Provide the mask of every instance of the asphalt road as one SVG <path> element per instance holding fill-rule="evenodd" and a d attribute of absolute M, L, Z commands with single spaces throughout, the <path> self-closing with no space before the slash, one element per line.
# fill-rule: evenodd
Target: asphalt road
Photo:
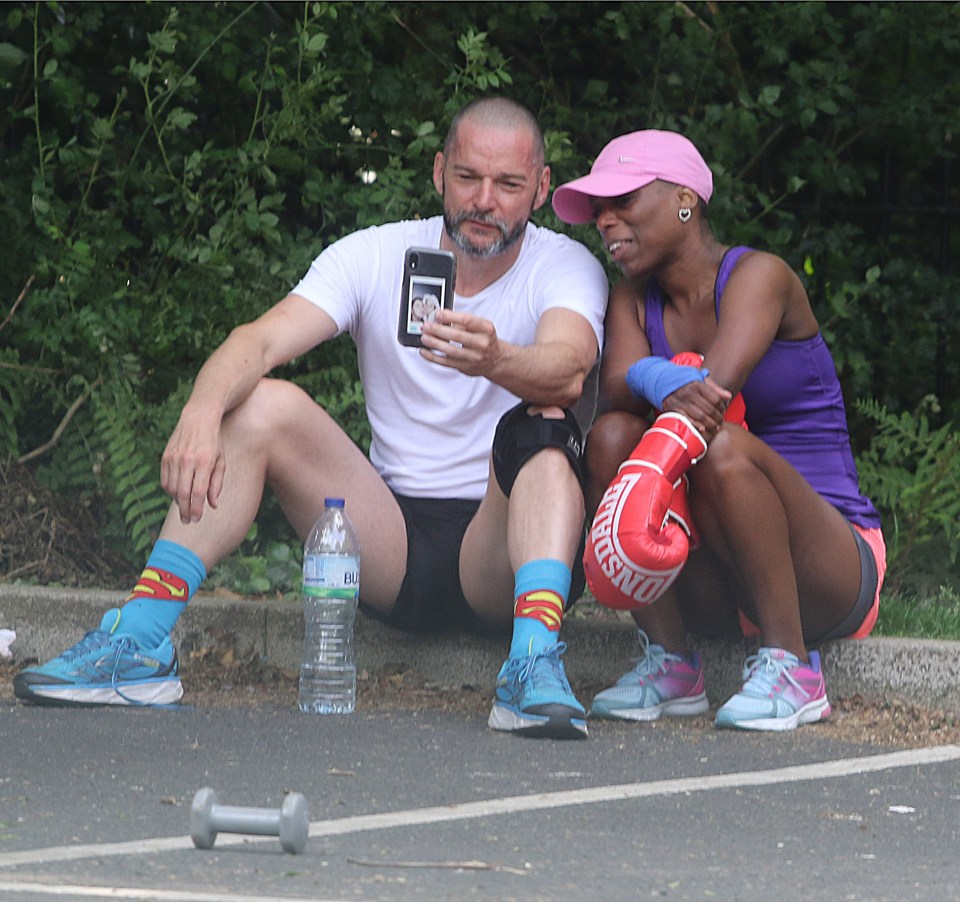
<path fill-rule="evenodd" d="M 590 739 L 579 742 L 534 741 L 488 732 L 482 713 L 388 709 L 339 717 L 301 715 L 293 706 L 70 710 L 33 707 L 7 702 L 0 708 L 0 899 L 267 900 L 513 900 L 620 899 L 721 900 L 950 900 L 960 899 L 960 746 L 907 749 L 839 742 L 814 725 L 783 736 L 715 731 L 702 722 L 647 725 L 592 723 Z M 310 803 L 310 839 L 303 855 L 284 854 L 276 838 L 220 834 L 212 851 L 195 850 L 189 836 L 189 808 L 195 793 L 202 786 L 214 787 L 222 804 L 280 808 L 285 791 L 301 791 Z"/>

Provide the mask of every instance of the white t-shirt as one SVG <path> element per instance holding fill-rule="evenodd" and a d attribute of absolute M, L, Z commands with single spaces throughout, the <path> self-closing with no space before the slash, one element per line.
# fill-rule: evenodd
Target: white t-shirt
<path fill-rule="evenodd" d="M 478 499 L 484 496 L 488 480 L 488 459 L 497 422 L 520 399 L 484 377 L 472 377 L 422 359 L 417 348 L 402 346 L 397 338 L 404 252 L 410 246 L 440 247 L 442 216 L 366 228 L 341 239 L 323 250 L 294 291 L 329 314 L 338 326 L 338 334 L 349 332 L 358 348 L 359 367 L 372 434 L 371 461 L 393 492 L 416 497 Z M 499 280 L 471 298 L 455 295 L 454 308 L 490 319 L 502 340 L 521 346 L 532 345 L 539 317 L 548 309 L 558 307 L 577 311 L 591 324 L 601 348 L 608 287 L 603 267 L 583 245 L 561 234 L 528 223 L 518 260 Z"/>

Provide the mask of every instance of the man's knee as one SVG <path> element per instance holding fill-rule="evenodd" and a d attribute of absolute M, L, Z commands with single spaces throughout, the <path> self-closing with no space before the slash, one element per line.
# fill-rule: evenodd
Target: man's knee
<path fill-rule="evenodd" d="M 545 416 L 541 413 L 528 414 L 529 404 L 521 403 L 509 411 L 501 418 L 496 431 L 493 446 L 493 466 L 498 485 L 505 495 L 509 497 L 518 474 L 524 465 L 537 453 L 548 448 L 554 448 L 562 452 L 581 485 L 583 481 L 582 468 L 583 436 L 572 412 L 564 410 L 562 418 Z"/>
<path fill-rule="evenodd" d="M 241 426 L 249 434 L 262 431 L 275 436 L 284 423 L 301 416 L 305 405 L 315 404 L 308 394 L 290 381 L 267 378 L 261 378 L 250 394 L 228 414 L 226 420 Z"/>

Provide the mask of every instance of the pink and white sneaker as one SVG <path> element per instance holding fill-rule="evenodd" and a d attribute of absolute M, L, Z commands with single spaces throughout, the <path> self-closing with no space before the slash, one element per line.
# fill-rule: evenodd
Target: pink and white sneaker
<path fill-rule="evenodd" d="M 641 648 L 641 656 L 634 660 L 634 667 L 620 678 L 615 685 L 597 694 L 592 703 L 590 714 L 595 717 L 641 721 L 653 721 L 662 716 L 692 716 L 706 712 L 709 706 L 704 688 L 704 677 L 699 655 L 695 653 L 688 658 L 669 652 L 661 645 L 649 643 L 648 636 L 641 630 L 637 630 Z"/>
<path fill-rule="evenodd" d="M 756 655 L 747 658 L 743 674 L 745 682 L 742 689 L 718 710 L 715 721 L 716 727 L 765 731 L 790 731 L 800 725 L 818 721 L 831 715 L 831 707 L 827 698 L 819 654 L 814 651 L 809 652 L 809 665 L 803 663 L 793 654 L 778 648 L 761 648 Z"/>

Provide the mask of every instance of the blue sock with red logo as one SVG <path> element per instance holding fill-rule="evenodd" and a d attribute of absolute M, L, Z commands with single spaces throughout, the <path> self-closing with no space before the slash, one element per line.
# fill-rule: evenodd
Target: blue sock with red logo
<path fill-rule="evenodd" d="M 173 627 L 189 600 L 196 592 L 206 575 L 206 569 L 201 559 L 192 551 L 176 543 L 165 540 L 158 540 L 135 587 L 122 608 L 120 621 L 115 631 L 133 637 L 147 649 L 157 648 Z"/>
<path fill-rule="evenodd" d="M 524 563 L 515 573 L 515 604 L 513 633 L 509 657 L 525 657 L 557 642 L 571 581 L 571 569 L 559 559 L 541 559 Z"/>

